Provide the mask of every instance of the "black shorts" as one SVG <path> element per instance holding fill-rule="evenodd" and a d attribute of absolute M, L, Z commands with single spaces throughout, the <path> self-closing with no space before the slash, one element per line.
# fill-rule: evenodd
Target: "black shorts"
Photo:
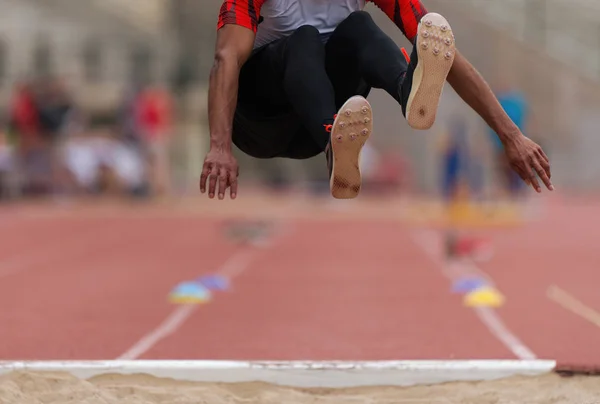
<path fill-rule="evenodd" d="M 242 151 L 252 157 L 266 159 L 279 157 L 297 159 L 307 159 L 317 155 L 322 151 L 304 127 L 296 114 L 292 111 L 270 115 L 256 111 L 255 107 L 247 108 L 239 102 L 234 117 L 232 139 L 234 144 Z"/>
<path fill-rule="evenodd" d="M 295 159 L 308 159 L 320 154 L 323 150 L 316 142 L 293 109 L 283 90 L 284 54 L 287 38 L 283 38 L 255 50 L 242 69 L 240 75 L 238 94 L 238 102 L 234 118 L 232 139 L 234 144 L 242 151 L 250 156 L 263 159 L 279 157 Z M 352 94 L 359 94 L 366 97 L 371 89 L 361 79 L 358 84 L 352 83 Z M 343 104 L 344 98 L 340 103 L 339 107 Z"/>

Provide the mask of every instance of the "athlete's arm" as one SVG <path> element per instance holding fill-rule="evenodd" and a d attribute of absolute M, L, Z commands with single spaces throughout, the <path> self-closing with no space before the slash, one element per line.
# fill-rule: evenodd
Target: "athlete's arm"
<path fill-rule="evenodd" d="M 236 198 L 237 190 L 238 164 L 232 153 L 232 133 L 233 119 L 237 102 L 239 77 L 240 71 L 252 52 L 258 22 L 260 6 L 264 0 L 225 0 L 220 11 L 214 61 L 209 80 L 208 109 L 210 137 L 210 147 L 209 152 L 205 159 L 200 181 L 200 189 L 202 193 L 206 192 L 206 184 L 208 179 L 208 189 L 209 197 L 213 198 L 217 190 L 217 178 L 218 180 L 218 199 L 224 199 L 226 189 L 230 187 L 230 194 L 232 199 Z"/>
<path fill-rule="evenodd" d="M 540 147 L 522 134 L 503 109 L 487 83 L 461 53 L 457 51 L 452 68 L 447 78 L 448 82 L 465 102 L 484 119 L 487 124 L 498 134 L 504 146 L 512 167 L 524 180 L 532 185 L 539 193 L 541 189 L 533 172 L 536 171 L 548 189 L 553 189 L 550 179 L 550 169 L 548 159 Z M 428 12 L 420 0 L 366 0 L 371 1 L 385 13 L 396 25 L 410 42 L 414 44 L 419 22 L 424 15 Z"/>
<path fill-rule="evenodd" d="M 538 174 L 548 189 L 552 190 L 553 186 L 550 180 L 551 175 L 548 158 L 540 147 L 524 135 L 505 112 L 488 84 L 470 62 L 457 50 L 453 64 L 447 78 L 448 83 L 453 87 L 456 92 L 498 135 L 504 146 L 512 167 L 524 180 L 532 185 L 537 192 L 541 192 L 541 188 L 535 176 L 534 171 Z"/>
<path fill-rule="evenodd" d="M 231 129 L 237 101 L 239 75 L 242 67 L 249 57 L 252 51 L 255 35 L 253 31 L 238 25 L 229 24 L 221 28 L 217 34 L 216 48 L 213 66 L 210 73 L 208 106 L 211 148 L 215 148 L 227 150 L 231 150 Z"/>
<path fill-rule="evenodd" d="M 453 66 L 448 76 L 448 81 L 455 90 L 463 99 L 470 106 L 499 134 L 503 142 L 510 138 L 514 138 L 519 132 L 517 127 L 507 116 L 487 84 L 470 63 L 457 50 Z M 418 0 L 370 0 L 388 16 L 412 44 L 417 33 L 418 25 L 422 17 L 428 12 L 424 5 Z"/>
<path fill-rule="evenodd" d="M 447 80 L 457 93 L 498 135 L 503 143 L 513 139 L 521 134 L 518 127 L 515 125 L 505 112 L 490 87 L 480 74 L 464 56 L 457 49 L 453 65 L 448 75 Z"/>

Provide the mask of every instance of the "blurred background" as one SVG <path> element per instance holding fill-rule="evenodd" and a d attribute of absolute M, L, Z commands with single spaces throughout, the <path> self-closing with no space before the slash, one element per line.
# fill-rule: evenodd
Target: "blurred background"
<path fill-rule="evenodd" d="M 164 195 L 176 196 L 196 192 L 196 184 L 208 139 L 206 112 L 207 79 L 211 65 L 219 0 L 141 0 L 137 1 L 3 0 L 0 33 L 0 106 L 2 113 L 2 138 L 0 158 L 2 200 L 10 200 L 50 195 L 63 198 L 76 195 L 114 191 L 140 198 Z M 590 154 L 595 150 L 600 70 L 600 19 L 594 2 L 582 0 L 578 8 L 560 0 L 515 0 L 500 6 L 485 0 L 456 0 L 451 3 L 431 0 L 426 5 L 451 19 L 460 48 L 493 86 L 505 108 L 531 138 L 541 144 L 551 158 L 555 184 L 562 190 L 593 191 L 599 183 L 600 163 Z M 398 113 L 398 107 L 382 91 L 374 91 L 370 99 L 376 111 L 376 135 L 364 154 L 365 192 L 379 190 L 435 196 L 444 194 L 450 165 L 476 194 L 491 197 L 505 188 L 518 188 L 503 162 L 499 144 L 484 123 L 447 86 L 436 126 L 425 134 L 412 131 Z M 301 162 L 278 160 L 258 161 L 241 156 L 242 188 L 258 184 L 274 187 L 303 187 L 326 192 L 323 156 Z M 380 11 L 372 6 L 367 8 L 400 46 L 408 46 L 404 38 Z M 451 154 L 461 162 L 450 163 Z"/>
<path fill-rule="evenodd" d="M 527 233 L 532 211 L 541 215 L 541 198 L 521 183 L 507 166 L 500 143 L 486 125 L 447 85 L 435 126 L 425 133 L 410 130 L 395 102 L 384 91 L 374 90 L 369 98 L 375 113 L 375 132 L 362 157 L 364 184 L 359 200 L 348 202 L 331 200 L 324 155 L 305 161 L 251 159 L 238 152 L 241 175 L 238 201 L 210 201 L 198 192 L 198 181 L 208 143 L 207 110 L 208 75 L 212 64 L 219 0 L 0 0 L 0 224 L 4 226 L 0 246 L 0 281 L 11 326 L 0 331 L 15 341 L 32 341 L 28 348 L 5 347 L 7 357 L 39 357 L 41 328 L 31 332 L 30 313 L 51 313 L 53 299 L 66 299 L 55 321 L 78 321 L 79 316 L 116 321 L 118 309 L 87 317 L 94 310 L 107 310 L 103 293 L 127 303 L 130 284 L 144 283 L 148 299 L 159 302 L 150 308 L 161 314 L 172 283 L 159 277 L 192 277 L 198 268 L 217 268 L 240 240 L 254 240 L 272 231 L 270 220 L 300 223 L 295 247 L 315 243 L 322 247 L 357 229 L 350 225 L 360 217 L 371 224 L 365 234 L 407 246 L 407 227 L 388 228 L 378 223 L 395 220 L 447 226 L 442 211 L 455 213 L 442 238 L 451 256 L 460 248 L 472 251 L 474 246 L 454 233 L 461 225 L 485 231 L 476 238 L 479 242 L 495 235 L 484 230 L 503 226 L 522 229 L 502 239 L 499 250 L 520 241 L 554 236 L 555 229 L 535 228 L 539 238 Z M 425 0 L 425 7 L 449 18 L 460 49 L 490 83 L 507 112 L 529 138 L 540 144 L 550 158 L 554 183 L 561 196 L 593 195 L 600 189 L 600 135 L 600 4 L 592 0 Z M 402 268 L 417 255 L 399 257 L 392 242 L 384 252 L 371 245 L 353 252 L 356 262 L 376 252 L 386 267 Z M 121 347 L 99 356 L 115 356 L 159 320 L 139 316 L 120 325 L 130 330 Z M 543 245 L 525 251 L 531 261 L 552 249 L 558 259 L 548 259 L 545 269 L 570 255 L 559 239 L 545 240 Z M 366 8 L 400 46 L 410 46 L 400 31 L 371 4 Z M 291 248 L 263 263 L 265 269 L 310 260 Z M 581 215 L 559 223 L 579 235 L 591 228 L 593 213 L 576 210 Z M 337 227 L 313 227 L 310 221 L 325 207 L 336 207 Z M 86 211 L 81 208 L 109 199 L 115 211 Z M 342 255 L 326 260 L 330 267 L 354 268 Z M 60 357 L 71 356 L 62 334 L 55 339 Z M 73 278 L 77 268 L 91 264 L 121 269 L 87 270 Z M 591 249 L 578 244 L 590 263 L 598 258 Z M 70 305 L 76 302 L 94 302 L 82 312 Z M 63 282 L 46 299 L 49 282 Z M 575 284 L 581 286 L 591 279 L 586 271 Z M 476 213 L 484 204 L 498 214 Z M 158 206 L 156 210 L 141 216 L 141 207 Z M 501 268 L 520 264 L 507 258 Z M 96 328 L 89 319 L 87 339 Z M 262 290 L 266 285 L 258 280 L 252 285 Z M 66 288 L 77 285 L 79 296 Z M 499 213 L 501 200 L 506 202 L 504 213 Z M 335 247 L 341 252 L 348 248 L 342 243 Z M 227 222 L 231 218 L 249 220 L 245 222 Z M 88 356 L 83 348 L 75 355 Z M 137 314 L 146 308 L 134 306 Z"/>

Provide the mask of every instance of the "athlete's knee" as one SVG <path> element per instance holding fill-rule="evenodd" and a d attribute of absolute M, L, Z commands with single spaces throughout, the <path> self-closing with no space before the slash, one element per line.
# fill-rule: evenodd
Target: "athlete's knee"
<path fill-rule="evenodd" d="M 318 29 L 311 25 L 303 25 L 295 30 L 292 34 L 290 40 L 298 41 L 304 43 L 309 42 L 313 42 L 316 40 L 320 41 L 319 33 Z"/>
<path fill-rule="evenodd" d="M 303 59 L 307 54 L 316 56 L 323 54 L 324 56 L 324 46 L 320 38 L 320 35 L 318 29 L 310 25 L 304 25 L 295 30 L 288 39 L 286 50 L 286 58 L 294 55 L 298 56 L 302 55 Z"/>
<path fill-rule="evenodd" d="M 374 24 L 372 17 L 368 12 L 362 11 L 355 11 L 350 14 L 342 23 L 343 24 L 351 26 L 355 28 L 366 26 L 370 26 Z"/>

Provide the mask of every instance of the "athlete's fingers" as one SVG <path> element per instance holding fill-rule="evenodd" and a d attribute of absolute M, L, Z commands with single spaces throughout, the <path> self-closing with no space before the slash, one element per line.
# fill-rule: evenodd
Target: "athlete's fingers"
<path fill-rule="evenodd" d="M 527 172 L 529 175 L 529 180 L 533 187 L 536 192 L 541 192 L 541 188 L 535 173 L 536 172 L 538 167 L 539 167 L 541 171 L 541 168 L 534 159 L 531 164 L 533 165 L 531 167 L 528 163 L 527 166 Z"/>
<path fill-rule="evenodd" d="M 211 164 L 209 163 L 205 163 L 203 167 L 203 168 L 200 179 L 200 189 L 201 193 L 205 193 L 206 191 L 206 183 L 210 174 L 211 168 Z"/>
<path fill-rule="evenodd" d="M 513 170 L 518 174 L 521 179 L 529 185 L 529 176 L 527 175 L 527 171 L 521 167 L 521 163 L 511 163 L 510 165 Z"/>
<path fill-rule="evenodd" d="M 228 170 L 224 168 L 219 169 L 218 182 L 219 185 L 218 190 L 218 197 L 220 200 L 224 199 L 224 195 L 228 184 L 227 185 L 228 175 Z"/>
<path fill-rule="evenodd" d="M 209 198 L 214 198 L 216 189 L 217 178 L 219 170 L 218 166 L 213 166 L 209 175 Z"/>
<path fill-rule="evenodd" d="M 529 166 L 526 162 L 527 161 L 521 161 L 518 163 L 510 164 L 513 169 L 520 177 L 525 183 L 528 186 L 533 186 L 532 180 L 531 177 L 531 170 Z"/>
<path fill-rule="evenodd" d="M 237 180 L 237 176 L 233 175 L 231 175 L 229 179 L 230 193 L 230 195 L 231 199 L 235 199 L 237 195 L 238 184 Z"/>
<path fill-rule="evenodd" d="M 544 152 L 540 149 L 536 154 L 538 161 L 544 170 L 549 179 L 550 177 L 551 179 L 551 172 L 549 160 L 547 160 L 547 159 L 543 153 Z"/>
<path fill-rule="evenodd" d="M 541 147 L 538 146 L 538 148 L 537 153 L 541 155 L 547 163 L 549 163 L 549 159 Z"/>
<path fill-rule="evenodd" d="M 541 163 L 534 158 L 532 163 L 535 170 L 540 178 L 544 184 L 549 190 L 553 190 L 553 186 L 551 182 L 550 178 L 547 173 L 547 171 L 543 165 L 544 165 L 543 160 Z"/>

